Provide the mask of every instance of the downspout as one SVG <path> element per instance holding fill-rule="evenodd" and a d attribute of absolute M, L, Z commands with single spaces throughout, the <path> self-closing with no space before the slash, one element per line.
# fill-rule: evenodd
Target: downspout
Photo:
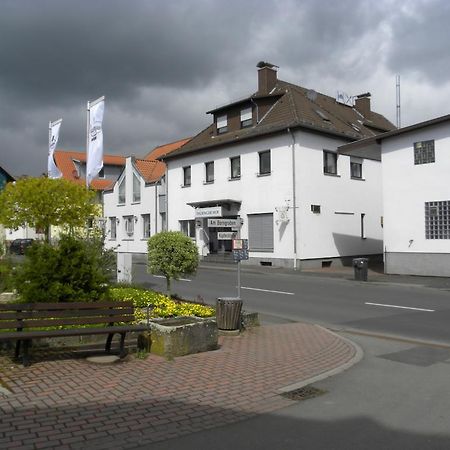
<path fill-rule="evenodd" d="M 293 265 L 294 270 L 297 270 L 297 220 L 296 211 L 297 207 L 296 198 L 296 186 L 295 163 L 295 147 L 296 143 L 294 134 L 290 128 L 287 128 L 287 132 L 291 135 L 292 140 L 291 149 L 292 175 L 292 193 L 293 225 L 293 239 L 294 261 L 294 267 Z"/>
<path fill-rule="evenodd" d="M 158 215 L 159 217 L 158 210 L 158 200 L 157 202 L 158 196 L 158 184 L 156 181 L 155 186 L 155 234 L 159 233 L 158 232 Z"/>

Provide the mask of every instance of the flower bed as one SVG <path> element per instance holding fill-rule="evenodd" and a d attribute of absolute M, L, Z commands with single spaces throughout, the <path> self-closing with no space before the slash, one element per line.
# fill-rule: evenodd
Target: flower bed
<path fill-rule="evenodd" d="M 110 289 L 109 294 L 111 300 L 124 301 L 133 301 L 135 308 L 135 314 L 137 322 L 146 319 L 146 313 L 145 308 L 150 307 L 150 318 L 158 317 L 163 318 L 182 316 L 192 316 L 204 318 L 215 316 L 215 309 L 211 307 L 194 303 L 173 300 L 167 296 L 158 292 L 141 289 L 128 287 L 117 287 Z"/>

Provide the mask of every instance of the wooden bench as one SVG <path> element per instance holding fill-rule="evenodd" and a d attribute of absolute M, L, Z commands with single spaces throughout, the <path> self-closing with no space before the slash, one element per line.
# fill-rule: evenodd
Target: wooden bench
<path fill-rule="evenodd" d="M 110 354 L 112 341 L 114 334 L 120 334 L 120 357 L 123 358 L 127 354 L 124 347 L 126 332 L 147 330 L 147 326 L 131 324 L 135 320 L 134 313 L 134 307 L 132 302 L 96 302 L 90 303 L 74 302 L 72 303 L 29 303 L 25 304 L 16 303 L 0 304 L 0 341 L 16 341 L 15 357 L 19 359 L 21 346 L 22 350 L 22 361 L 25 367 L 30 364 L 29 353 L 32 339 L 41 338 L 79 336 L 107 334 L 105 351 Z M 50 327 L 52 329 L 42 330 Z"/>

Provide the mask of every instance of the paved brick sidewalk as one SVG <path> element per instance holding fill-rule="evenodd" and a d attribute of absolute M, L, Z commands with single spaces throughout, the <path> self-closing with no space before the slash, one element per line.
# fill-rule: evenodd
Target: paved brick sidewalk
<path fill-rule="evenodd" d="M 299 323 L 294 324 L 258 327 L 245 332 L 237 337 L 220 337 L 220 350 L 177 358 L 171 362 L 152 354 L 144 360 L 129 357 L 124 361 L 109 365 L 96 365 L 79 358 L 66 358 L 62 355 L 36 362 L 27 368 L 13 365 L 7 357 L 0 357 L 1 376 L 12 392 L 9 396 L 0 396 L 0 448 L 38 449 L 42 448 L 73 449 L 113 449 L 131 448 L 239 421 L 257 414 L 288 406 L 293 402 L 278 395 L 277 391 L 282 387 L 308 379 L 349 362 L 355 356 L 356 350 L 351 344 L 317 326 Z"/>

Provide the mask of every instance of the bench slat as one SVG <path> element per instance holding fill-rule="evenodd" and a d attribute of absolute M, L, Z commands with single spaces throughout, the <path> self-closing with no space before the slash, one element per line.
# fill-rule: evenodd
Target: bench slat
<path fill-rule="evenodd" d="M 20 321 L 4 321 L 0 322 L 0 329 L 21 328 L 35 328 L 56 326 L 69 325 L 99 324 L 103 324 L 123 322 L 131 322 L 135 320 L 134 315 L 124 315 L 120 316 L 115 316 L 110 318 L 106 317 L 85 317 L 79 318 L 75 317 L 71 318 L 47 319 L 26 320 Z"/>
<path fill-rule="evenodd" d="M 94 328 L 76 329 L 53 330 L 14 332 L 10 332 L 0 333 L 0 341 L 5 340 L 21 340 L 34 338 L 75 336 L 88 335 L 94 335 L 116 333 L 124 332 L 145 331 L 147 330 L 147 326 L 141 325 L 129 325 L 127 326 L 118 326 Z"/>
<path fill-rule="evenodd" d="M 133 307 L 133 301 L 111 301 L 109 302 L 97 302 L 87 303 L 79 302 L 57 303 L 10 303 L 0 304 L 0 310 L 7 311 L 48 310 L 63 310 L 67 309 L 80 310 L 114 308 L 118 308 Z"/>
<path fill-rule="evenodd" d="M 134 313 L 134 308 L 130 307 L 125 308 L 112 309 L 78 310 L 68 310 L 36 311 L 32 311 L 0 312 L 0 320 L 17 319 L 44 318 L 71 317 L 103 317 L 123 315 Z"/>

